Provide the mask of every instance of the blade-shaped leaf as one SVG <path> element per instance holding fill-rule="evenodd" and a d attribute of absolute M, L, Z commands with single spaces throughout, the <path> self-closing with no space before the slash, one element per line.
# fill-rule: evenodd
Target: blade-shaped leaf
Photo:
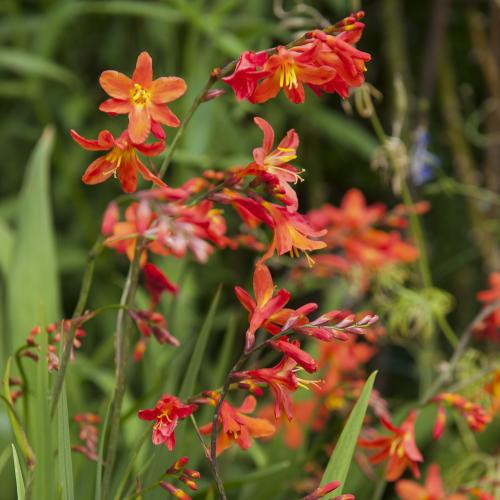
<path fill-rule="evenodd" d="M 367 380 L 364 386 L 360 396 L 353 409 L 338 440 L 322 478 L 321 482 L 321 486 L 336 480 L 342 483 L 332 494 L 323 497 L 327 499 L 341 494 L 344 486 L 356 446 L 358 438 L 362 425 L 377 372 L 375 370 Z"/>
<path fill-rule="evenodd" d="M 17 493 L 17 500 L 25 500 L 25 488 L 23 476 L 21 467 L 15 446 L 12 443 L 12 449 L 14 465 Z"/>
<path fill-rule="evenodd" d="M 57 273 L 55 244 L 49 196 L 49 161 L 54 141 L 54 130 L 46 127 L 32 154 L 25 173 L 23 186 L 19 197 L 17 227 L 9 274 L 7 278 L 8 285 L 7 296 L 7 309 L 12 345 L 14 349 L 23 344 L 31 328 L 39 322 L 42 310 L 47 321 L 53 321 L 59 318 L 59 293 Z"/>
<path fill-rule="evenodd" d="M 63 386 L 58 404 L 58 411 L 57 415 L 58 425 L 58 458 L 59 462 L 60 478 L 62 482 L 62 498 L 65 500 L 74 500 L 74 494 L 72 462 L 70 439 L 67 402 L 65 385 Z"/>

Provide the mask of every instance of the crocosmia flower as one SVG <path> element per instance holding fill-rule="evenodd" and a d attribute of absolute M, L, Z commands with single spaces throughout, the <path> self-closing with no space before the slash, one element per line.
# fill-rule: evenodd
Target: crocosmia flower
<path fill-rule="evenodd" d="M 196 407 L 192 404 L 187 405 L 182 403 L 179 399 L 166 393 L 156 404 L 154 408 L 141 410 L 137 413 L 140 419 L 150 421 L 155 421 L 153 427 L 152 440 L 153 444 L 158 445 L 164 443 L 167 448 L 172 451 L 175 445 L 175 437 L 174 432 L 179 420 L 187 418 L 192 414 Z"/>
<path fill-rule="evenodd" d="M 128 114 L 129 120 L 128 130 L 131 141 L 137 145 L 144 142 L 152 128 L 156 136 L 163 139 L 163 132 L 157 123 L 172 127 L 179 127 L 180 121 L 165 104 L 174 101 L 183 95 L 187 88 L 184 79 L 176 77 L 163 77 L 153 80 L 152 65 L 152 60 L 148 52 L 142 52 L 138 57 L 135 70 L 131 79 L 120 72 L 110 70 L 104 71 L 101 75 L 99 80 L 102 87 L 111 97 L 100 105 L 99 110 L 113 114 Z"/>
<path fill-rule="evenodd" d="M 255 410 L 256 404 L 256 399 L 252 396 L 248 396 L 240 407 L 236 408 L 232 406 L 226 401 L 222 402 L 219 418 L 220 428 L 217 439 L 216 451 L 218 455 L 230 446 L 234 441 L 241 449 L 246 450 L 251 446 L 252 438 L 259 438 L 268 437 L 274 434 L 275 428 L 269 421 L 264 419 L 251 417 L 247 415 Z M 212 422 L 200 428 L 201 434 L 210 434 L 212 431 Z"/>
<path fill-rule="evenodd" d="M 269 57 L 262 69 L 270 74 L 263 79 L 249 99 L 253 103 L 262 103 L 274 97 L 283 89 L 287 98 L 294 103 L 302 103 L 305 99 L 305 95 L 303 83 L 318 85 L 323 85 L 333 78 L 334 72 L 330 67 L 317 64 L 316 58 L 320 47 L 318 43 L 312 42 L 298 50 L 295 48 L 290 50 L 282 46 L 278 46 L 276 54 Z"/>
<path fill-rule="evenodd" d="M 446 496 L 442 479 L 440 475 L 440 467 L 436 464 L 431 464 L 428 469 L 427 476 L 424 485 L 421 485 L 414 481 L 404 479 L 397 482 L 395 488 L 397 494 L 400 500 L 466 500 L 467 497 L 457 492 Z"/>
<path fill-rule="evenodd" d="M 372 464 L 377 464 L 385 460 L 389 460 L 386 467 L 385 477 L 387 481 L 395 481 L 401 477 L 405 469 L 409 467 L 416 478 L 420 478 L 420 473 L 418 467 L 418 462 L 422 462 L 423 458 L 419 450 L 416 445 L 415 438 L 414 424 L 416 417 L 416 411 L 411 411 L 406 419 L 400 427 L 396 427 L 386 417 L 381 417 L 381 422 L 385 428 L 389 430 L 393 435 L 387 436 L 376 437 L 372 439 L 360 439 L 359 443 L 362 447 L 379 450 L 376 454 L 372 455 L 369 460 Z"/>
<path fill-rule="evenodd" d="M 153 157 L 161 153 L 165 145 L 163 141 L 158 141 L 151 144 L 133 144 L 125 130 L 116 140 L 108 130 L 104 130 L 99 133 L 97 140 L 90 140 L 83 137 L 71 129 L 71 136 L 80 146 L 89 151 L 110 151 L 93 161 L 84 173 L 82 179 L 85 184 L 92 185 L 102 183 L 112 176 L 118 177 L 124 192 L 130 193 L 136 191 L 138 172 L 145 179 L 161 187 L 166 187 L 166 184 L 143 164 L 138 156 L 137 152 Z"/>
<path fill-rule="evenodd" d="M 267 59 L 267 54 L 264 52 L 255 53 L 250 51 L 245 51 L 240 56 L 238 60 L 234 72 L 229 76 L 221 79 L 232 88 L 238 100 L 248 99 L 254 92 L 260 79 L 269 74 L 268 70 L 263 72 L 262 67 Z"/>

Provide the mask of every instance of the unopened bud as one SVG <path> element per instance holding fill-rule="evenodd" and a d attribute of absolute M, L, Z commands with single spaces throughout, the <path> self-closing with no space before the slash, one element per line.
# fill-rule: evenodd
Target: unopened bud
<path fill-rule="evenodd" d="M 205 92 L 205 93 L 202 98 L 202 102 L 206 102 L 217 98 L 220 97 L 226 93 L 227 92 L 223 89 L 215 89 Z"/>

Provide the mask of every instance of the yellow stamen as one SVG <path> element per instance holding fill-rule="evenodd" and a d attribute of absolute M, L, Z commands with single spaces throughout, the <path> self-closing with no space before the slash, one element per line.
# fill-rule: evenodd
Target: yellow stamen
<path fill-rule="evenodd" d="M 130 93 L 131 97 L 131 99 L 134 103 L 135 104 L 143 105 L 147 103 L 150 99 L 150 92 L 142 87 L 142 86 L 136 83 L 135 83 Z"/>
<path fill-rule="evenodd" d="M 298 87 L 298 82 L 295 65 L 293 63 L 285 62 L 280 66 L 279 75 L 279 81 L 280 87 L 284 87 L 284 86 L 290 90 Z"/>

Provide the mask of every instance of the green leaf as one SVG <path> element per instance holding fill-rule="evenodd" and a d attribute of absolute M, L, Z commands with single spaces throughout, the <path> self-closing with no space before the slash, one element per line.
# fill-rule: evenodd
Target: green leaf
<path fill-rule="evenodd" d="M 58 420 L 58 455 L 60 474 L 60 478 L 62 482 L 62 498 L 65 500 L 74 500 L 74 495 L 73 474 L 69 427 L 69 422 L 65 384 L 63 386 L 58 403 L 57 422 Z"/>
<path fill-rule="evenodd" d="M 44 131 L 31 156 L 25 173 L 23 185 L 19 198 L 17 218 L 17 226 L 9 274 L 6 279 L 9 284 L 7 292 L 7 312 L 11 337 L 12 347 L 16 348 L 23 344 L 31 328 L 39 322 L 42 310 L 47 321 L 53 321 L 59 318 L 59 287 L 57 275 L 55 243 L 51 209 L 49 201 L 49 163 L 54 141 L 54 130 L 48 126 Z"/>
<path fill-rule="evenodd" d="M 321 482 L 321 486 L 336 480 L 340 481 L 341 485 L 331 494 L 324 497 L 326 499 L 342 494 L 344 485 L 350 466 L 364 418 L 377 372 L 374 371 L 367 380 L 363 388 L 362 392 L 349 417 L 339 438 L 323 475 Z"/>
<path fill-rule="evenodd" d="M 213 299 L 201 329 L 194 348 L 179 394 L 181 400 L 192 395 L 194 391 L 196 382 L 200 369 L 205 351 L 211 331 L 214 318 L 220 298 L 221 292 L 221 288 L 220 285 Z"/>
<path fill-rule="evenodd" d="M 0 219 L 0 241 L 2 242 L 0 246 L 0 273 L 4 276 L 7 274 L 11 260 L 13 244 L 14 244 L 14 233 L 4 221 Z"/>
<path fill-rule="evenodd" d="M 13 443 L 12 445 L 12 449 L 14 465 L 17 492 L 17 496 L 18 500 L 25 500 L 25 488 L 24 481 L 20 464 L 16 449 Z"/>
<path fill-rule="evenodd" d="M 8 70 L 26 77 L 39 77 L 44 78 L 71 86 L 79 83 L 75 75 L 65 68 L 51 61 L 33 54 L 33 53 L 11 48 L 4 48 L 0 50 L 0 69 Z"/>

